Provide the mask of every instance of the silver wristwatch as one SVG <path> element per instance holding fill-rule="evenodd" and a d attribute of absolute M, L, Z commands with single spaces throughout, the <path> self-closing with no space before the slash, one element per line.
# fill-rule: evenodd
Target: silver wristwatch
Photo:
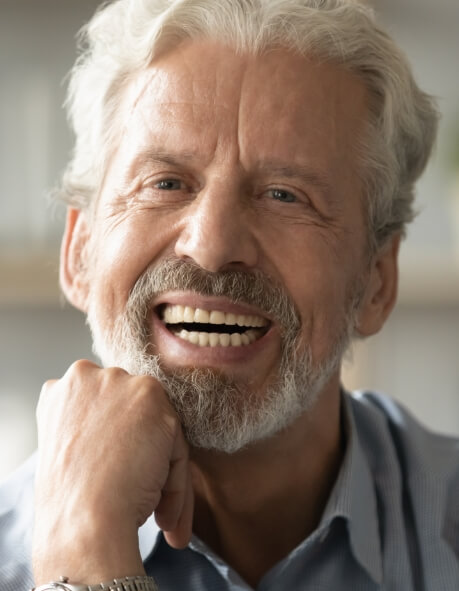
<path fill-rule="evenodd" d="M 68 577 L 61 576 L 59 581 L 50 582 L 32 589 L 31 591 L 119 591 L 158 591 L 158 588 L 153 578 L 145 576 L 138 576 L 126 577 L 108 582 L 92 585 L 70 584 Z"/>

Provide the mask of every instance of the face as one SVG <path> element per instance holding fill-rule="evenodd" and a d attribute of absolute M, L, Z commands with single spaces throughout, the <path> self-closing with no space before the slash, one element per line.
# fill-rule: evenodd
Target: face
<path fill-rule="evenodd" d="M 121 133 L 97 203 L 86 251 L 90 253 L 84 302 L 95 337 L 107 364 L 122 361 L 124 344 L 118 347 L 122 333 L 140 350 L 145 346 L 166 374 L 196 371 L 211 377 L 213 390 L 225 383 L 239 401 L 256 406 L 274 395 L 287 357 L 297 355 L 300 367 L 320 368 L 320 377 L 300 386 L 310 388 L 309 404 L 328 383 L 337 384 L 338 361 L 350 330 L 356 303 L 361 297 L 367 260 L 365 222 L 354 147 L 366 115 L 365 92 L 362 83 L 338 67 L 307 60 L 284 51 L 273 51 L 261 57 L 235 55 L 230 49 L 208 42 L 189 42 L 162 57 L 130 84 L 120 112 Z M 131 292 L 139 282 L 144 286 L 140 298 Z"/>

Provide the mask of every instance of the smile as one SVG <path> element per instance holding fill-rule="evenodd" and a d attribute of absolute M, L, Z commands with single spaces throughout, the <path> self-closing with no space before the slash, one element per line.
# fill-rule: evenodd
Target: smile
<path fill-rule="evenodd" d="M 227 313 L 220 310 L 206 310 L 199 308 L 193 308 L 189 306 L 166 304 L 160 307 L 159 316 L 169 331 L 177 337 L 194 345 L 202 347 L 234 347 L 247 346 L 258 340 L 268 331 L 270 323 L 267 319 L 257 315 L 250 315 Z"/>

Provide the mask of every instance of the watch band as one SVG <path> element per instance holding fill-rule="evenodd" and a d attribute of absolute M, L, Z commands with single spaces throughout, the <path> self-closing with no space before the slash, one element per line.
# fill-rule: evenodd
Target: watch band
<path fill-rule="evenodd" d="M 134 576 L 115 579 L 113 581 L 91 585 L 72 584 L 68 582 L 68 577 L 61 576 L 59 581 L 50 582 L 32 589 L 31 591 L 158 591 L 158 588 L 153 578 L 145 576 Z"/>

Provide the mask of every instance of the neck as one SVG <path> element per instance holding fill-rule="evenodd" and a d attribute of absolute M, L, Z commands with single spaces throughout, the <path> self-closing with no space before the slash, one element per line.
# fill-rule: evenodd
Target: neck
<path fill-rule="evenodd" d="M 343 451 L 340 415 L 339 381 L 320 395 L 314 408 L 277 436 L 231 455 L 194 449 L 192 455 L 193 473 L 196 502 L 194 532 L 234 568 L 248 583 L 255 586 L 266 572 L 289 553 L 317 527 L 341 463 Z"/>

